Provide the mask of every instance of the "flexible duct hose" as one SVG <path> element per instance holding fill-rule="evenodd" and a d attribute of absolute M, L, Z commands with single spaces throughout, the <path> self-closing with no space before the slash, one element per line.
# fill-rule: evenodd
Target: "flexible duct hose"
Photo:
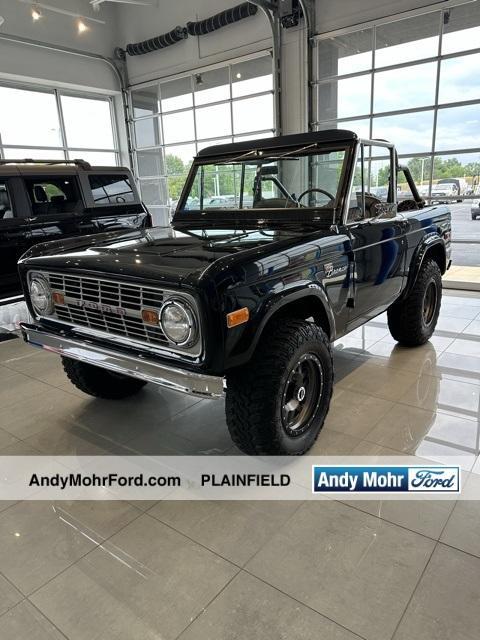
<path fill-rule="evenodd" d="M 126 53 L 131 56 L 140 55 L 165 48 L 182 40 L 187 38 L 189 34 L 197 36 L 205 35 L 223 27 L 237 22 L 243 19 L 256 14 L 258 10 L 257 6 L 248 2 L 243 3 L 214 15 L 206 19 L 195 22 L 188 22 L 186 27 L 177 26 L 172 31 L 138 43 L 127 44 L 126 49 Z"/>
<path fill-rule="evenodd" d="M 214 15 L 206 19 L 195 22 L 188 22 L 186 26 L 188 33 L 193 36 L 198 36 L 205 35 L 223 27 L 229 25 L 256 14 L 258 10 L 257 6 L 248 2 L 243 3 Z"/>
<path fill-rule="evenodd" d="M 178 26 L 169 32 L 144 41 L 132 44 L 127 44 L 126 51 L 129 56 L 140 55 L 165 48 L 188 37 L 187 30 L 183 27 Z"/>

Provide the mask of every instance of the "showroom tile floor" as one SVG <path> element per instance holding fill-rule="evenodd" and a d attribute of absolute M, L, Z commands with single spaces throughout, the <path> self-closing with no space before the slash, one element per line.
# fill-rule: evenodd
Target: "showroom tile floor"
<path fill-rule="evenodd" d="M 262 640 L 322 638 L 329 640 L 402 640 L 477 639 L 480 620 L 480 503 L 420 500 L 416 502 L 134 502 L 20 502 L 0 502 L 0 636 L 2 640 L 99 639 Z M 466 471 L 480 468 L 480 297 L 458 292 L 445 293 L 438 330 L 430 343 L 415 350 L 400 349 L 389 336 L 384 315 L 339 341 L 335 349 L 336 386 L 329 416 L 312 454 L 415 454 L 434 460 L 457 455 Z M 148 386 L 137 398 L 115 403 L 92 399 L 75 390 L 64 376 L 56 356 L 35 351 L 17 339 L 0 343 L 0 455 L 183 454 L 237 454 L 225 427 L 223 401 L 201 401 Z"/>

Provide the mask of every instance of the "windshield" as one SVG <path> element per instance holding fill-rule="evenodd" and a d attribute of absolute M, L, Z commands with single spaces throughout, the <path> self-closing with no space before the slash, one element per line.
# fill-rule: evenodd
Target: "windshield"
<path fill-rule="evenodd" d="M 337 204 L 341 179 L 346 157 L 346 149 L 318 151 L 318 145 L 312 154 L 309 148 L 274 154 L 255 150 L 230 159 L 197 165 L 194 169 L 195 173 L 187 193 L 182 199 L 177 213 L 226 211 L 233 210 L 272 209 L 323 209 L 330 212 Z"/>

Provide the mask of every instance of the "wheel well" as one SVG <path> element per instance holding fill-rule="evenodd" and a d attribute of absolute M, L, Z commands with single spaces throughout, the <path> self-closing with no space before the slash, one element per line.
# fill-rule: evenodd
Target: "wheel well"
<path fill-rule="evenodd" d="M 314 322 L 323 329 L 328 337 L 331 338 L 331 326 L 325 309 L 321 301 L 315 296 L 306 296 L 290 302 L 284 305 L 270 317 L 263 330 L 264 331 L 272 321 L 286 317 L 305 320 L 313 318 Z"/>
<path fill-rule="evenodd" d="M 435 260 L 440 268 L 442 275 L 446 272 L 446 255 L 444 247 L 439 243 L 438 243 L 428 248 L 424 256 L 424 260 L 428 258 Z"/>

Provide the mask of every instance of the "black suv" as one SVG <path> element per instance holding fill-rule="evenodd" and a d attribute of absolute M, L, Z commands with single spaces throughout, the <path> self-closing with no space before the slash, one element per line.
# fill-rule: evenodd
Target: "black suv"
<path fill-rule="evenodd" d="M 441 304 L 442 278 L 451 261 L 451 213 L 446 206 L 424 206 L 407 168 L 399 166 L 393 144 L 384 141 L 359 139 L 352 131 L 333 130 L 249 141 L 203 149 L 194 161 L 172 222 L 174 232 L 159 228 L 102 239 L 79 238 L 33 248 L 20 262 L 21 277 L 34 323 L 22 325 L 25 341 L 61 355 L 67 376 L 78 388 L 94 396 L 119 399 L 138 392 L 147 381 L 201 397 L 225 396 L 227 424 L 234 441 L 247 454 L 300 454 L 310 449 L 325 420 L 333 388 L 332 342 L 386 310 L 391 336 L 405 346 L 418 346 L 428 341 L 435 328 Z M 372 165 L 383 155 L 387 189 L 374 195 L 368 191 Z M 403 173 L 412 197 L 397 202 L 397 174 Z"/>
<path fill-rule="evenodd" d="M 21 285 L 18 277 L 17 262 L 21 255 L 34 244 L 73 236 L 120 230 L 134 230 L 151 226 L 150 216 L 141 202 L 129 169 L 116 167 L 92 167 L 82 160 L 64 161 L 0 160 L 0 300 L 14 299 L 21 294 Z"/>

